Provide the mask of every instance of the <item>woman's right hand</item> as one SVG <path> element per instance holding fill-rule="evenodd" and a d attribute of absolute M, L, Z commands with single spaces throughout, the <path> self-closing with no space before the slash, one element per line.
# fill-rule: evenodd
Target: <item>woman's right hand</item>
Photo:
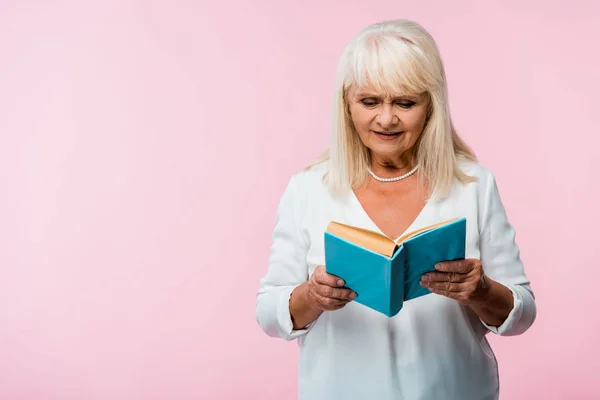
<path fill-rule="evenodd" d="M 324 266 L 319 265 L 314 270 L 308 282 L 307 296 L 311 299 L 311 301 L 319 310 L 326 311 L 338 310 L 342 308 L 356 297 L 356 293 L 350 289 L 343 287 L 345 283 L 343 280 L 326 272 Z"/>
<path fill-rule="evenodd" d="M 350 289 L 343 287 L 345 283 L 339 278 L 326 272 L 324 266 L 317 266 L 313 272 L 309 280 L 296 288 L 291 294 L 289 304 L 289 309 L 294 329 L 302 329 L 318 318 L 323 311 L 328 311 L 337 310 L 342 308 L 356 297 L 356 294 Z"/>

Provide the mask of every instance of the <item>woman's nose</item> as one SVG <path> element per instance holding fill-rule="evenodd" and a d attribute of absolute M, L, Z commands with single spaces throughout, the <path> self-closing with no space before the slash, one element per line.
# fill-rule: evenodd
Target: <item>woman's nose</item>
<path fill-rule="evenodd" d="M 382 110 L 378 117 L 378 121 L 382 128 L 389 128 L 394 126 L 398 124 L 399 120 L 398 116 L 394 112 L 393 105 L 384 104 Z"/>

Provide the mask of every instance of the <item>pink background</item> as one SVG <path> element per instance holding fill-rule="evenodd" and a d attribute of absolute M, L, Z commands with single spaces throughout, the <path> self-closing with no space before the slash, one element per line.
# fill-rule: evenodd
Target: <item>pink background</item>
<path fill-rule="evenodd" d="M 291 399 L 296 397 L 297 345 L 266 337 L 254 321 L 255 294 L 266 267 L 276 205 L 288 178 L 326 147 L 335 64 L 346 42 L 365 25 L 382 19 L 405 17 L 420 21 L 436 37 L 446 64 L 454 121 L 483 163 L 495 173 L 537 297 L 538 320 L 522 337 L 490 337 L 500 365 L 502 399 L 600 399 L 598 377 L 600 310 L 598 243 L 599 202 L 598 175 L 600 64 L 598 53 L 600 6 L 597 1 L 303 1 L 238 1 L 54 1 L 2 1 L 0 7 L 0 398 L 13 400 L 126 399 Z"/>

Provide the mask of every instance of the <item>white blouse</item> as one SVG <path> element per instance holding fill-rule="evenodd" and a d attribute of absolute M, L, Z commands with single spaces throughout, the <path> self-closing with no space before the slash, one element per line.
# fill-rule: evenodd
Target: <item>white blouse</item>
<path fill-rule="evenodd" d="M 324 264 L 324 233 L 328 223 L 332 220 L 381 232 L 364 210 L 352 191 L 343 199 L 332 198 L 321 179 L 328 166 L 324 163 L 307 171 L 298 172 L 291 177 L 279 203 L 267 273 L 261 280 L 257 297 L 256 316 L 259 325 L 268 335 L 288 340 L 297 339 L 300 350 L 298 388 L 298 398 L 309 400 L 365 400 L 497 399 L 499 395 L 498 364 L 485 336 L 489 331 L 505 336 L 522 334 L 533 324 L 536 314 L 534 296 L 520 258 L 514 230 L 508 221 L 493 174 L 476 163 L 463 163 L 460 167 L 478 181 L 464 185 L 457 183 L 447 198 L 437 201 L 430 199 L 407 231 L 412 230 L 455 217 L 467 217 L 466 258 L 479 258 L 488 277 L 510 288 L 514 297 L 514 307 L 501 327 L 487 326 L 473 311 L 453 300 L 434 293 L 406 302 L 398 315 L 390 318 L 353 301 L 338 311 L 326 311 L 304 329 L 294 330 L 289 311 L 289 297 L 294 288 L 308 280 L 315 267 Z"/>

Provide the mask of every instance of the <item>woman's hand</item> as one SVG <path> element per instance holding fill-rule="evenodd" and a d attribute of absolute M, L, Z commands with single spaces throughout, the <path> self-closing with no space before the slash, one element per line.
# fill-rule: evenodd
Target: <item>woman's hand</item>
<path fill-rule="evenodd" d="M 489 325 L 498 327 L 504 322 L 514 307 L 514 298 L 511 290 L 505 286 L 487 277 L 484 272 L 480 260 L 474 259 L 463 259 L 465 260 L 447 261 L 435 265 L 436 272 L 425 273 L 421 279 L 421 285 L 427 288 L 434 293 L 454 299 L 460 303 L 470 307 L 478 316 L 482 320 Z"/>
<path fill-rule="evenodd" d="M 351 290 L 343 287 L 345 283 L 340 279 L 326 272 L 324 266 L 317 266 L 314 271 L 309 280 L 296 288 L 291 294 L 289 304 L 289 309 L 294 329 L 300 329 L 306 326 L 318 318 L 321 313 L 326 310 L 328 311 L 335 310 L 342 308 L 349 302 L 355 298 L 356 294 Z"/>
<path fill-rule="evenodd" d="M 345 282 L 339 278 L 326 272 L 324 267 L 320 265 L 315 268 L 308 283 L 308 289 L 307 294 L 317 308 L 324 311 L 336 310 L 342 308 L 356 297 L 356 293 L 347 288 L 343 288 Z"/>
<path fill-rule="evenodd" d="M 490 288 L 490 284 L 489 280 L 484 273 L 480 260 L 474 259 L 463 259 L 465 260 L 448 261 L 439 263 L 435 266 L 436 272 L 425 273 L 421 278 L 421 286 L 428 288 L 431 292 L 454 299 L 465 305 L 473 305 L 485 301 Z"/>

